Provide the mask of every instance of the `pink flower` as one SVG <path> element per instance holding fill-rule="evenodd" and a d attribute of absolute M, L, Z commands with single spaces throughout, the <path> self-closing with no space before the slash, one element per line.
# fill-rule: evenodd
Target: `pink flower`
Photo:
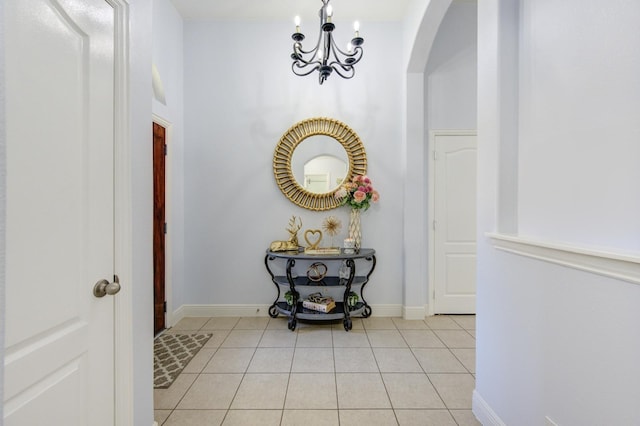
<path fill-rule="evenodd" d="M 362 191 L 358 190 L 353 194 L 354 199 L 358 204 L 366 199 L 366 193 Z"/>
<path fill-rule="evenodd" d="M 379 194 L 373 187 L 371 179 L 365 175 L 354 175 L 351 180 L 345 183 L 335 191 L 334 196 L 339 201 L 340 205 L 348 205 L 355 209 L 368 209 L 371 202 L 377 202 L 379 199 Z"/>

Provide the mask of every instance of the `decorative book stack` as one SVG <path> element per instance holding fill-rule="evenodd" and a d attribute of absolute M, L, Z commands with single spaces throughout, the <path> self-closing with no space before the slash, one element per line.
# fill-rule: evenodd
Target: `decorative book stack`
<path fill-rule="evenodd" d="M 303 300 L 303 308 L 325 313 L 328 313 L 336 307 L 335 300 L 330 297 L 324 297 L 319 293 L 314 293 L 310 295 L 307 300 Z"/>
<path fill-rule="evenodd" d="M 305 248 L 304 250 L 305 254 L 316 255 L 337 255 L 341 254 L 341 249 L 338 247 L 325 247 L 321 248 L 315 248 L 313 249 L 309 248 Z"/>

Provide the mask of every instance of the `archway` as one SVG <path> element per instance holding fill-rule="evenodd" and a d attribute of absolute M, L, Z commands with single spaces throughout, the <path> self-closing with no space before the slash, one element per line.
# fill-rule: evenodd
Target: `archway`
<path fill-rule="evenodd" d="M 427 202 L 427 189 L 428 185 L 425 167 L 427 133 L 426 116 L 425 72 L 428 59 L 439 28 L 452 0 L 430 0 L 422 9 L 422 14 L 419 10 L 414 16 L 423 16 L 419 22 L 408 22 L 405 37 L 410 41 L 406 67 L 406 84 L 405 173 L 404 245 L 405 246 L 404 269 L 403 318 L 408 319 L 423 319 L 427 313 L 427 289 L 425 284 L 428 274 L 426 259 L 428 255 Z"/>

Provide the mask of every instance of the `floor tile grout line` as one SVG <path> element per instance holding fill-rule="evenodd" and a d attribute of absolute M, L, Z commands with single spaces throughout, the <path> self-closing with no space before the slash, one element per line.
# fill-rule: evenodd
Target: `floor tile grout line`
<path fill-rule="evenodd" d="M 284 418 L 284 413 L 291 380 L 292 371 L 294 359 L 295 357 L 296 345 L 294 344 L 293 352 L 291 360 L 289 367 L 289 371 L 287 379 L 287 383 L 285 388 L 284 397 L 282 403 L 282 411 L 280 417 L 280 421 L 279 423 L 281 426 Z M 296 343 L 298 337 L 298 333 L 299 332 L 295 331 L 296 335 Z"/>
<path fill-rule="evenodd" d="M 473 372 L 472 373 L 462 360 L 458 357 L 454 351 L 450 348 L 449 350 L 458 361 L 466 369 L 469 374 L 475 374 L 475 372 Z M 455 349 L 473 349 L 475 355 L 475 353 L 476 349 L 474 348 L 452 348 Z M 475 362 L 474 364 L 474 371 L 475 371 Z"/>
<path fill-rule="evenodd" d="M 337 370 L 336 361 L 336 355 L 335 351 L 336 349 L 334 337 L 334 330 L 333 325 L 331 331 L 332 341 L 332 345 L 331 350 L 332 354 L 333 368 L 334 386 L 335 390 L 335 399 L 338 421 L 338 426 L 340 426 L 341 422 L 340 417 L 340 402 L 339 398 Z"/>

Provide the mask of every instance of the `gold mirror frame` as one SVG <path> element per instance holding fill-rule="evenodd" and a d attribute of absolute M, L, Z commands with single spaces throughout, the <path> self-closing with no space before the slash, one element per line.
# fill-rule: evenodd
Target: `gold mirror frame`
<path fill-rule="evenodd" d="M 291 166 L 291 161 L 296 147 L 308 137 L 316 135 L 324 135 L 333 138 L 343 146 L 348 156 L 349 169 L 345 181 L 351 180 L 356 175 L 366 175 L 367 161 L 363 143 L 355 132 L 345 124 L 337 120 L 323 117 L 308 119 L 298 122 L 286 131 L 279 141 L 274 153 L 273 166 L 276 181 L 280 189 L 294 204 L 307 209 L 317 211 L 329 210 L 338 207 L 339 203 L 334 196 L 335 190 L 325 193 L 313 193 L 308 191 L 299 184 L 295 178 Z"/>

